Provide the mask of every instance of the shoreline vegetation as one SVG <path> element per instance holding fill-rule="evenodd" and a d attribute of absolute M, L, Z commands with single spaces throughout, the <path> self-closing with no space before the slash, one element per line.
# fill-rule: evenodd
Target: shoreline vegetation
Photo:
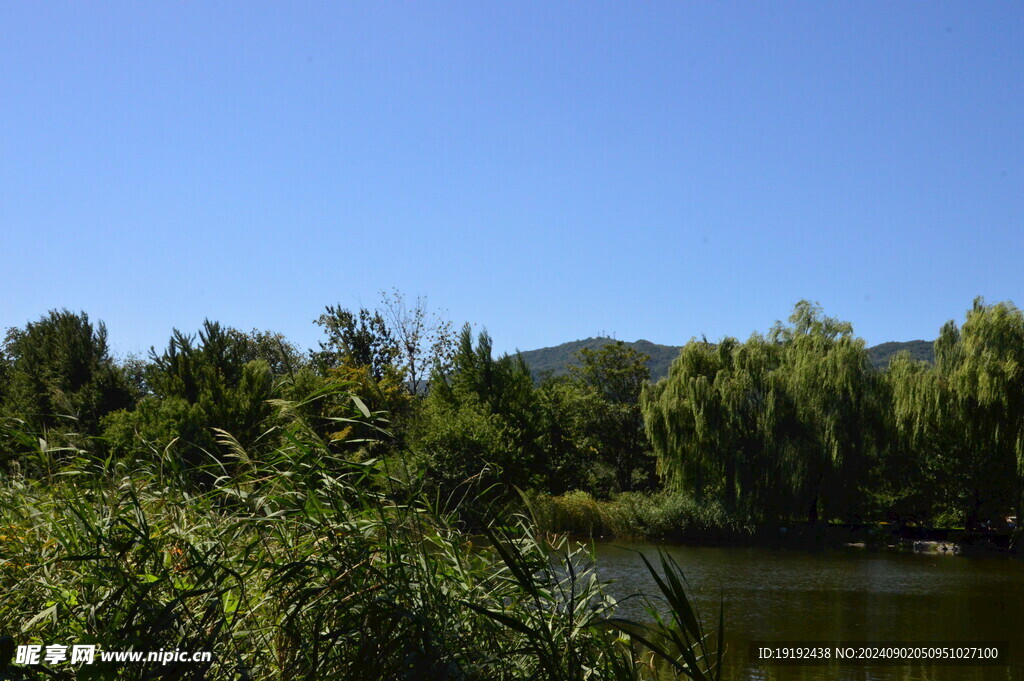
<path fill-rule="evenodd" d="M 195 335 L 174 329 L 165 349 L 152 348 L 148 357 L 112 358 L 104 325 L 64 309 L 7 332 L 0 353 L 0 426 L 10 432 L 0 439 L 0 470 L 39 437 L 52 449 L 71 448 L 123 461 L 146 449 L 170 450 L 188 466 L 220 452 L 217 432 L 227 431 L 245 448 L 265 451 L 277 445 L 273 404 L 344 386 L 371 413 L 388 415 L 388 436 L 370 442 L 356 425 L 339 420 L 339 404 L 331 398 L 307 401 L 300 409 L 337 451 L 354 458 L 402 459 L 409 480 L 419 480 L 438 500 L 467 512 L 475 502 L 518 501 L 512 489 L 587 505 L 579 493 L 613 504 L 602 513 L 618 533 L 663 534 L 798 522 L 854 525 L 891 522 L 920 527 L 964 527 L 968 532 L 1016 530 L 1024 502 L 1024 314 L 1012 304 L 975 301 L 962 325 L 949 321 L 937 335 L 933 364 L 898 353 L 884 370 L 876 369 L 851 324 L 828 316 L 815 304 L 800 300 L 789 319 L 747 339 L 693 340 L 682 346 L 666 377 L 651 383 L 646 355 L 618 341 L 598 348 L 583 347 L 566 374 L 535 379 L 521 354 L 495 356 L 491 336 L 464 326 L 460 332 L 424 303 L 392 291 L 376 310 L 329 306 L 316 321 L 325 334 L 318 349 L 304 352 L 273 331 L 240 331 L 207 319 Z"/>
<path fill-rule="evenodd" d="M 808 549 L 843 546 L 861 548 L 977 556 L 1018 555 L 1013 531 L 983 530 L 968 531 L 964 528 L 937 528 L 896 522 L 848 523 L 837 522 L 809 524 L 803 521 L 756 524 L 749 519 L 730 514 L 717 504 L 702 504 L 683 495 L 663 492 L 657 494 L 625 493 L 608 500 L 598 500 L 586 492 L 576 491 L 558 496 L 530 494 L 524 496 L 524 502 L 538 530 L 552 536 L 567 535 L 578 539 L 696 545 L 748 546 Z"/>
<path fill-rule="evenodd" d="M 586 492 L 575 491 L 558 496 L 534 494 L 526 496 L 525 503 L 539 529 L 552 534 L 567 534 L 578 537 L 635 541 L 656 541 L 686 543 L 738 542 L 754 538 L 754 527 L 750 523 L 728 513 L 719 505 L 712 502 L 703 504 L 683 495 L 666 492 L 651 495 L 637 492 L 620 494 L 609 500 L 598 500 Z"/>

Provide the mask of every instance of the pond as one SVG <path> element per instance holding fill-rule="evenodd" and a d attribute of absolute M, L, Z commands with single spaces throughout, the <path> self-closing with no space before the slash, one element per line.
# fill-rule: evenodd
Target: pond
<path fill-rule="evenodd" d="M 846 548 L 823 551 L 782 550 L 761 548 L 662 546 L 619 542 L 596 544 L 597 571 L 603 580 L 615 580 L 609 591 L 618 598 L 633 592 L 657 593 L 657 589 L 635 551 L 640 551 L 656 564 L 658 548 L 666 550 L 682 567 L 708 630 L 715 629 L 720 598 L 725 601 L 726 679 L 908 681 L 1024 679 L 1024 561 L 1002 558 L 979 559 L 937 554 L 917 554 Z M 764 666 L 747 659 L 750 641 L 808 640 L 842 642 L 887 641 L 1007 641 L 1010 666 L 989 667 L 969 666 Z M 638 605 L 625 604 L 633 616 L 641 614 Z"/>

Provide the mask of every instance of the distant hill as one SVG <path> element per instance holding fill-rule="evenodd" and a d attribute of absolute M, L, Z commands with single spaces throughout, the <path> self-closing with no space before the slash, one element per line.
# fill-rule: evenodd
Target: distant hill
<path fill-rule="evenodd" d="M 596 337 L 564 343 L 557 346 L 521 352 L 536 380 L 549 373 L 557 377 L 568 373 L 568 367 L 579 364 L 575 355 L 584 348 L 596 350 L 608 344 L 615 343 L 614 339 L 603 337 Z M 681 347 L 656 344 L 642 339 L 634 342 L 626 342 L 625 345 L 651 356 L 648 365 L 653 380 L 666 376 L 670 364 L 678 355 Z"/>
<path fill-rule="evenodd" d="M 596 337 L 564 343 L 556 346 L 520 352 L 537 380 L 548 374 L 559 376 L 568 373 L 568 367 L 579 364 L 575 355 L 583 348 L 595 350 L 616 340 L 605 337 Z M 904 342 L 889 342 L 868 348 L 869 357 L 873 366 L 880 369 L 885 368 L 893 356 L 903 350 L 909 351 L 913 359 L 934 362 L 933 342 L 920 340 Z M 652 379 L 655 381 L 667 375 L 669 367 L 679 353 L 681 346 L 660 345 L 643 339 L 632 342 L 625 342 L 627 346 L 649 355 L 650 359 L 648 363 Z"/>
<path fill-rule="evenodd" d="M 908 351 L 912 359 L 926 361 L 934 364 L 934 349 L 932 341 L 914 340 L 903 342 L 887 342 L 868 348 L 868 353 L 873 366 L 880 369 L 887 367 L 892 357 L 901 351 Z"/>

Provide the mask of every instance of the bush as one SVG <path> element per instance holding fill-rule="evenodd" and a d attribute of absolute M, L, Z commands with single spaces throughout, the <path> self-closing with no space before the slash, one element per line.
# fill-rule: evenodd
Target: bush
<path fill-rule="evenodd" d="M 602 538 L 668 540 L 677 541 L 708 541 L 729 539 L 751 534 L 752 524 L 737 516 L 727 513 L 716 500 L 699 502 L 684 494 L 673 492 L 650 494 L 635 492 L 619 494 L 609 501 L 596 500 L 586 492 L 575 491 L 559 496 L 537 494 L 527 495 L 527 503 L 538 526 L 548 532 Z"/>

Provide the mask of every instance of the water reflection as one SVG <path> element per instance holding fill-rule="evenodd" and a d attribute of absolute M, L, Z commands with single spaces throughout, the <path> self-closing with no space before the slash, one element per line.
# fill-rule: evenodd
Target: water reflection
<path fill-rule="evenodd" d="M 953 556 L 876 553 L 855 549 L 815 552 L 738 548 L 675 547 L 665 547 L 683 568 L 705 620 L 714 626 L 720 597 L 725 601 L 727 678 L 790 681 L 817 679 L 880 681 L 1024 680 L 1024 561 L 1005 559 L 972 559 Z M 1010 667 L 903 666 L 881 667 L 759 667 L 748 662 L 748 643 L 753 640 L 906 641 L 1008 641 Z M 635 551 L 655 559 L 658 548 L 650 544 L 599 544 L 595 550 L 600 578 L 616 580 L 611 590 L 616 596 L 640 590 L 649 593 L 657 591 Z M 623 605 L 634 618 L 643 615 L 639 603 L 628 602 Z"/>

